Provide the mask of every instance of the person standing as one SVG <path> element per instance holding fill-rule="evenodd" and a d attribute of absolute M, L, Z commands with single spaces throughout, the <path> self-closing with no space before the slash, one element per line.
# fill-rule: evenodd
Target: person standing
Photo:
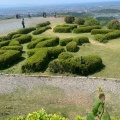
<path fill-rule="evenodd" d="M 22 25 L 24 29 L 25 27 L 24 17 L 22 20 Z"/>
<path fill-rule="evenodd" d="M 56 12 L 54 10 L 54 16 L 56 19 Z"/>

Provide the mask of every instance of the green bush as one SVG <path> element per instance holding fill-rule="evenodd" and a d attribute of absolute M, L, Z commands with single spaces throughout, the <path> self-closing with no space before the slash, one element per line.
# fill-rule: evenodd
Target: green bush
<path fill-rule="evenodd" d="M 37 29 L 34 27 L 30 27 L 28 28 L 23 28 L 18 30 L 17 32 L 20 34 L 27 34 Z"/>
<path fill-rule="evenodd" d="M 110 29 L 111 29 L 115 30 L 117 30 L 115 29 L 120 30 L 120 22 L 111 22 L 113 21 L 109 22 L 107 26 L 109 30 Z"/>
<path fill-rule="evenodd" d="M 45 21 L 47 22 L 41 23 L 36 25 L 36 28 L 43 27 L 45 27 L 51 24 L 49 21 Z"/>
<path fill-rule="evenodd" d="M 120 37 L 120 31 L 115 31 L 113 32 L 109 32 L 109 33 L 104 35 L 100 34 L 98 34 L 94 36 L 95 40 L 99 41 L 100 42 L 106 43 L 108 40 L 115 39 Z"/>
<path fill-rule="evenodd" d="M 2 52 L 4 53 L 0 55 L 0 69 L 4 69 L 4 68 L 8 67 L 13 64 L 20 59 L 21 55 L 20 51 L 12 50 L 5 50 L 5 52 Z"/>
<path fill-rule="evenodd" d="M 12 32 L 10 33 L 6 36 L 10 39 L 12 39 L 13 36 L 20 33 L 16 32 Z"/>
<path fill-rule="evenodd" d="M 12 39 L 14 39 L 19 37 L 23 34 L 16 34 L 12 36 Z"/>
<path fill-rule="evenodd" d="M 21 46 L 5 46 L 0 49 L 7 50 L 15 50 L 22 51 L 23 47 Z"/>
<path fill-rule="evenodd" d="M 47 50 L 42 50 L 35 52 L 35 54 L 28 58 L 24 64 L 23 63 L 21 70 L 22 68 L 22 72 L 35 72 L 43 70 L 45 67 L 47 62 L 48 63 L 49 62 Z"/>
<path fill-rule="evenodd" d="M 69 27 L 56 27 L 52 30 L 56 33 L 71 33 L 71 28 Z"/>
<path fill-rule="evenodd" d="M 76 24 L 80 25 L 84 25 L 85 21 L 83 18 L 77 18 L 75 21 Z"/>
<path fill-rule="evenodd" d="M 66 46 L 66 50 L 70 52 L 76 52 L 78 47 L 77 48 L 77 43 L 75 42 L 69 42 Z"/>
<path fill-rule="evenodd" d="M 112 32 L 112 30 L 108 29 L 93 29 L 91 32 L 92 35 L 101 34 L 106 34 L 110 32 Z"/>
<path fill-rule="evenodd" d="M 94 37 L 95 40 L 101 43 L 106 43 L 107 41 L 106 36 L 101 34 L 96 34 Z"/>
<path fill-rule="evenodd" d="M 75 57 L 70 53 L 68 52 L 61 52 L 63 53 L 59 54 L 58 59 L 62 59 L 64 60 Z"/>
<path fill-rule="evenodd" d="M 96 20 L 96 19 L 92 19 L 88 21 L 87 20 L 86 25 L 90 26 L 93 26 L 100 25 L 99 21 Z"/>
<path fill-rule="evenodd" d="M 52 28 L 48 26 L 49 27 L 43 27 L 39 28 L 34 31 L 33 30 L 33 35 L 36 35 L 41 34 L 47 30 Z"/>
<path fill-rule="evenodd" d="M 16 46 L 20 45 L 19 41 L 15 39 L 12 39 L 9 44 L 9 46 L 11 46 L 18 45 Z"/>
<path fill-rule="evenodd" d="M 70 27 L 72 31 L 74 28 L 77 28 L 77 25 L 75 24 L 65 24 L 61 25 L 57 25 L 56 27 Z"/>
<path fill-rule="evenodd" d="M 40 37 L 35 40 L 30 42 L 27 46 L 28 50 L 29 49 L 35 48 L 35 47 L 39 42 L 44 41 L 49 39 L 51 38 L 44 37 Z"/>
<path fill-rule="evenodd" d="M 73 38 L 63 38 L 65 39 L 61 39 L 59 42 L 60 45 L 62 46 L 66 46 L 69 42 L 73 41 Z"/>
<path fill-rule="evenodd" d="M 59 44 L 59 38 L 58 37 L 54 37 L 50 39 L 45 41 L 39 42 L 35 47 L 35 48 L 48 47 L 55 46 Z"/>
<path fill-rule="evenodd" d="M 88 37 L 80 36 L 81 37 L 77 37 L 72 40 L 74 41 L 78 44 L 76 45 L 82 45 L 84 43 L 89 43 L 89 38 Z"/>
<path fill-rule="evenodd" d="M 32 37 L 31 35 L 23 35 L 15 39 L 16 40 L 20 42 L 18 43 L 22 44 L 27 43 L 31 41 Z"/>
<path fill-rule="evenodd" d="M 1 42 L 0 43 L 0 48 L 4 46 L 7 46 L 8 45 L 10 41 L 3 41 Z"/>
<path fill-rule="evenodd" d="M 6 36 L 1 36 L 0 38 L 0 42 L 3 41 L 9 40 L 10 39 Z"/>
<path fill-rule="evenodd" d="M 82 61 L 79 57 L 71 58 L 70 58 L 66 60 L 60 59 L 54 60 L 49 63 L 49 68 L 50 72 L 58 73 L 62 73 L 66 72 L 75 74 L 84 75 L 88 75 L 98 71 L 103 67 L 102 60 L 101 58 L 95 55 L 91 55 L 87 56 L 83 56 L 82 59 Z"/>
<path fill-rule="evenodd" d="M 64 20 L 65 22 L 70 24 L 74 22 L 75 21 L 75 17 L 73 16 L 66 16 Z"/>
<path fill-rule="evenodd" d="M 99 26 L 86 26 L 88 27 L 83 27 L 75 28 L 73 31 L 73 33 L 86 33 L 90 32 L 94 29 L 101 29 L 101 27 Z"/>

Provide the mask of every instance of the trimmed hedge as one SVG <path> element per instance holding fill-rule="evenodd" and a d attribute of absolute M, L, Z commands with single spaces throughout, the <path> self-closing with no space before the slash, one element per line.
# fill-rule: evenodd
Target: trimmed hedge
<path fill-rule="evenodd" d="M 9 40 L 10 39 L 6 36 L 1 36 L 0 38 L 0 42 L 3 41 Z"/>
<path fill-rule="evenodd" d="M 90 43 L 89 40 L 89 38 L 88 37 L 80 36 L 81 37 L 77 37 L 72 40 L 74 41 L 78 44 L 76 45 L 82 45 L 84 43 Z"/>
<path fill-rule="evenodd" d="M 35 47 L 39 42 L 44 41 L 49 39 L 51 38 L 43 37 L 39 37 L 41 38 L 37 38 L 36 40 L 30 42 L 27 46 L 28 50 L 29 49 L 35 48 Z"/>
<path fill-rule="evenodd" d="M 12 39 L 9 44 L 9 46 L 11 46 L 18 45 L 16 46 L 20 45 L 19 41 L 15 39 Z"/>
<path fill-rule="evenodd" d="M 54 37 L 49 40 L 43 41 L 38 43 L 35 47 L 35 48 L 48 47 L 55 46 L 59 44 L 59 38 L 58 37 Z"/>
<path fill-rule="evenodd" d="M 71 28 L 69 27 L 55 27 L 53 30 L 53 32 L 58 33 L 71 33 Z"/>
<path fill-rule="evenodd" d="M 108 29 L 93 29 L 91 32 L 92 35 L 99 34 L 106 34 L 110 32 L 112 32 L 112 30 Z"/>
<path fill-rule="evenodd" d="M 41 34 L 47 30 L 52 28 L 48 26 L 49 27 L 43 27 L 39 28 L 34 31 L 33 30 L 33 35 L 36 35 Z"/>
<path fill-rule="evenodd" d="M 15 39 L 16 40 L 20 42 L 18 43 L 22 44 L 27 43 L 31 41 L 32 37 L 31 35 L 23 35 Z"/>
<path fill-rule="evenodd" d="M 79 25 L 84 25 L 85 21 L 83 18 L 76 18 L 75 23 Z"/>
<path fill-rule="evenodd" d="M 16 34 L 14 35 L 13 35 L 12 39 L 18 38 L 19 37 L 23 35 L 21 34 Z"/>
<path fill-rule="evenodd" d="M 0 49 L 7 50 L 15 50 L 22 51 L 23 47 L 21 46 L 5 46 Z"/>
<path fill-rule="evenodd" d="M 27 34 L 37 29 L 34 27 L 30 27 L 28 28 L 23 28 L 18 30 L 17 32 L 20 34 Z"/>
<path fill-rule="evenodd" d="M 10 39 L 12 39 L 13 36 L 20 33 L 16 32 L 12 32 L 10 33 L 6 36 Z"/>
<path fill-rule="evenodd" d="M 10 41 L 3 41 L 1 42 L 0 43 L 0 48 L 4 46 L 7 46 L 8 45 Z"/>
<path fill-rule="evenodd" d="M 44 50 L 42 51 L 47 50 L 48 51 L 49 59 L 59 57 L 57 56 L 61 53 L 66 51 L 65 50 L 63 47 L 56 46 L 58 47 L 49 47 L 45 48 L 47 47 L 43 48 L 38 48 L 32 49 L 28 51 L 27 52 L 27 53 L 29 57 L 36 53 L 37 51 Z"/>
<path fill-rule="evenodd" d="M 2 55 L 1 53 L 0 60 L 0 69 L 4 69 L 4 68 L 8 67 L 20 59 L 21 55 L 21 52 L 20 51 L 12 50 L 5 50 L 5 51 Z"/>
<path fill-rule="evenodd" d="M 68 52 L 61 52 L 63 53 L 59 54 L 58 59 L 62 59 L 64 60 L 75 57 L 70 53 Z"/>
<path fill-rule="evenodd" d="M 65 39 L 61 39 L 59 42 L 60 45 L 62 46 L 66 46 L 69 42 L 73 41 L 73 38 L 63 38 Z"/>
<path fill-rule="evenodd" d="M 102 60 L 101 58 L 95 55 L 91 55 L 87 56 L 83 56 L 82 59 L 82 60 L 81 62 L 80 58 L 76 57 L 77 58 L 72 58 L 65 60 L 61 59 L 63 60 L 60 59 L 54 60 L 53 61 L 49 63 L 49 68 L 50 72 L 59 73 L 69 72 L 70 73 L 82 75 L 88 75 L 98 71 L 103 68 Z"/>
<path fill-rule="evenodd" d="M 77 48 L 77 43 L 75 42 L 69 42 L 66 46 L 66 50 L 70 52 L 76 52 L 78 47 Z"/>
<path fill-rule="evenodd" d="M 57 25 L 56 27 L 70 27 L 72 31 L 74 28 L 77 28 L 77 25 L 75 24 L 65 24 L 61 25 Z"/>
<path fill-rule="evenodd" d="M 95 40 L 99 41 L 100 42 L 106 43 L 108 40 L 115 39 L 120 37 L 120 31 L 117 31 L 116 29 L 116 31 L 108 33 L 109 34 L 101 35 L 99 34 L 94 36 Z"/>
<path fill-rule="evenodd" d="M 94 29 L 101 29 L 101 27 L 99 26 L 85 26 L 87 27 L 83 27 L 75 28 L 73 31 L 73 33 L 88 33 L 92 31 Z"/>
<path fill-rule="evenodd" d="M 36 28 L 43 27 L 45 27 L 51 24 L 49 21 L 47 21 L 36 25 Z"/>
<path fill-rule="evenodd" d="M 22 69 L 21 67 L 23 73 L 24 72 L 35 72 L 43 70 L 48 62 L 49 62 L 47 50 L 39 50 L 41 51 L 37 51 L 35 54 L 28 58 L 24 64 L 23 66 L 22 64 Z"/>

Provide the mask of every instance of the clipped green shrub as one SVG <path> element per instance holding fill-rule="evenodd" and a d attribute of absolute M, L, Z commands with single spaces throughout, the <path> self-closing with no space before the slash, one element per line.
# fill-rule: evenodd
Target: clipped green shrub
<path fill-rule="evenodd" d="M 65 24 L 61 25 L 57 25 L 56 27 L 70 27 L 72 31 L 74 28 L 77 28 L 77 25 L 75 24 Z"/>
<path fill-rule="evenodd" d="M 15 39 L 16 40 L 20 42 L 18 43 L 22 44 L 27 43 L 31 41 L 32 37 L 31 35 L 23 35 Z"/>
<path fill-rule="evenodd" d="M 18 30 L 17 32 L 20 34 L 27 34 L 37 29 L 34 27 L 30 27 L 28 28 L 23 28 Z"/>
<path fill-rule="evenodd" d="M 21 46 L 5 46 L 0 49 L 7 50 L 15 50 L 22 51 L 23 47 Z"/>
<path fill-rule="evenodd" d="M 47 50 L 42 50 L 35 52 L 35 54 L 28 58 L 24 64 L 23 64 L 21 68 L 22 70 L 22 72 L 35 72 L 43 70 L 45 67 L 47 62 L 48 63 L 49 62 Z"/>
<path fill-rule="evenodd" d="M 10 39 L 12 39 L 13 36 L 20 33 L 16 32 L 12 32 L 10 33 L 6 36 Z"/>
<path fill-rule="evenodd" d="M 92 35 L 101 34 L 106 34 L 110 32 L 112 32 L 112 30 L 108 29 L 93 29 L 91 32 Z"/>
<path fill-rule="evenodd" d="M 112 21 L 107 24 L 108 29 L 119 30 L 120 30 L 120 22 L 114 22 Z"/>
<path fill-rule="evenodd" d="M 70 24 L 74 22 L 75 21 L 75 17 L 73 16 L 66 16 L 64 20 L 65 22 Z"/>
<path fill-rule="evenodd" d="M 66 46 L 66 50 L 70 52 L 76 52 L 78 47 L 77 48 L 77 43 L 72 41 L 73 42 L 69 42 Z"/>
<path fill-rule="evenodd" d="M 43 41 L 38 43 L 35 47 L 35 48 L 48 47 L 55 46 L 59 44 L 59 38 L 58 37 L 54 37 L 49 40 Z"/>
<path fill-rule="evenodd" d="M 56 33 L 71 33 L 71 28 L 69 27 L 56 27 L 52 30 Z"/>
<path fill-rule="evenodd" d="M 44 41 L 49 39 L 51 38 L 44 37 L 41 37 L 37 38 L 37 39 L 33 41 L 33 39 L 27 46 L 27 48 L 30 49 L 35 48 L 35 47 L 39 42 Z"/>
<path fill-rule="evenodd" d="M 0 48 L 4 46 L 7 46 L 8 45 L 10 41 L 3 41 L 1 42 L 0 43 Z"/>
<path fill-rule="evenodd" d="M 43 27 L 45 27 L 51 24 L 49 21 L 47 21 L 36 25 L 36 28 Z"/>
<path fill-rule="evenodd" d="M 76 37 L 72 40 L 74 41 L 78 44 L 76 45 L 82 45 L 84 43 L 89 43 L 89 38 L 88 37 L 80 36 L 81 37 Z"/>
<path fill-rule="evenodd" d="M 6 36 L 0 36 L 0 42 L 3 41 L 9 40 L 10 39 Z"/>
<path fill-rule="evenodd" d="M 75 57 L 70 53 L 68 52 L 61 52 L 63 53 L 59 54 L 58 59 L 62 59 L 64 60 Z"/>
<path fill-rule="evenodd" d="M 73 33 L 86 33 L 90 32 L 94 29 L 101 29 L 101 27 L 99 26 L 86 26 L 88 27 L 83 27 L 75 28 L 73 31 Z"/>
<path fill-rule="evenodd" d="M 80 25 L 84 25 L 85 21 L 83 18 L 77 18 L 75 21 L 76 24 Z"/>
<path fill-rule="evenodd" d="M 39 28 L 34 31 L 33 30 L 33 35 L 36 35 L 41 34 L 47 30 L 52 28 L 48 26 L 47 27 L 43 27 Z"/>
<path fill-rule="evenodd" d="M 86 25 L 91 26 L 93 26 L 100 25 L 99 21 L 98 21 L 95 19 L 90 19 L 92 20 L 88 20 L 86 23 Z"/>
<path fill-rule="evenodd" d="M 23 35 L 21 34 L 16 34 L 12 36 L 12 40 L 13 39 L 17 38 Z"/>
<path fill-rule="evenodd" d="M 58 73 L 62 73 L 66 72 L 75 74 L 84 75 L 88 75 L 98 71 L 103 68 L 102 60 L 101 58 L 95 55 L 91 55 L 87 56 L 83 56 L 82 58 L 82 62 L 79 57 L 71 58 L 64 60 L 58 59 L 54 60 L 49 63 L 49 68 L 50 72 Z"/>
<path fill-rule="evenodd" d="M 16 46 L 20 45 L 19 41 L 15 39 L 12 39 L 9 44 L 9 46 L 11 46 L 18 45 Z"/>
<path fill-rule="evenodd" d="M 94 37 L 95 40 L 101 43 L 105 43 L 109 40 L 107 40 L 105 35 L 101 34 L 96 34 Z"/>
<path fill-rule="evenodd" d="M 5 50 L 5 52 L 2 52 L 4 53 L 0 55 L 0 69 L 4 69 L 4 68 L 8 67 L 13 64 L 20 59 L 21 55 L 20 51 L 12 50 Z"/>
<path fill-rule="evenodd" d="M 65 39 L 61 39 L 59 42 L 60 46 L 66 46 L 69 42 L 73 41 L 73 38 L 63 38 Z"/>

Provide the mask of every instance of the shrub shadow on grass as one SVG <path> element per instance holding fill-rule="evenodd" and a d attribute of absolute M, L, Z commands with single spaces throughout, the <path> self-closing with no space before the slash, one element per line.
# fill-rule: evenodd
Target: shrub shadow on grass
<path fill-rule="evenodd" d="M 17 61 L 12 63 L 11 65 L 7 65 L 3 68 L 0 68 L 0 70 L 4 70 L 14 66 L 15 65 L 16 65 L 20 62 L 24 61 L 26 59 L 24 57 L 20 57 Z"/>

